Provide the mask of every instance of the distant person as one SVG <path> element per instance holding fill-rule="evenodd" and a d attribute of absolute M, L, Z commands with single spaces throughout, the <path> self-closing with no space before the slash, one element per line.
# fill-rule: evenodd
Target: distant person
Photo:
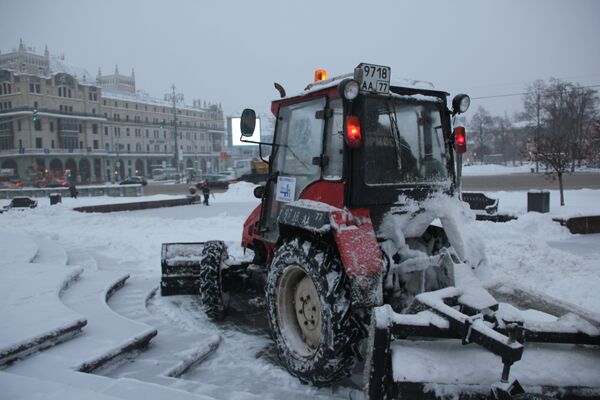
<path fill-rule="evenodd" d="M 209 187 L 207 183 L 204 183 L 202 186 L 202 192 L 204 199 L 203 204 L 207 206 L 209 205 L 210 188 Z"/>
<path fill-rule="evenodd" d="M 70 187 L 69 185 L 69 189 L 71 197 L 71 198 L 75 198 L 76 200 L 78 193 L 77 189 L 75 185 L 76 184 L 71 183 Z"/>

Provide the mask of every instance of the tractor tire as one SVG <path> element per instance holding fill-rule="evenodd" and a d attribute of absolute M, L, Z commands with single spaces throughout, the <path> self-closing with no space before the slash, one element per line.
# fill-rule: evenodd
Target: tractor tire
<path fill-rule="evenodd" d="M 227 310 L 227 305 L 223 289 L 221 273 L 223 262 L 227 257 L 227 249 L 223 241 L 208 241 L 202 251 L 202 261 L 199 276 L 200 298 L 203 307 L 210 320 L 219 321 L 223 319 Z"/>
<path fill-rule="evenodd" d="M 308 240 L 296 238 L 282 245 L 275 254 L 267 279 L 266 293 L 269 321 L 279 358 L 291 374 L 297 377 L 303 382 L 309 382 L 317 386 L 328 385 L 350 375 L 351 371 L 357 360 L 361 358 L 358 348 L 359 343 L 367 334 L 365 326 L 353 308 L 349 283 L 338 254 L 330 245 L 318 245 Z"/>

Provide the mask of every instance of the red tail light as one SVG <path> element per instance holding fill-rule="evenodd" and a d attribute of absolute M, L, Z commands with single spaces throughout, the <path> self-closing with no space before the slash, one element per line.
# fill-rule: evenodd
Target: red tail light
<path fill-rule="evenodd" d="M 346 131 L 348 143 L 349 147 L 353 148 L 357 148 L 361 146 L 362 138 L 361 136 L 360 121 L 358 116 L 346 116 Z"/>
<path fill-rule="evenodd" d="M 463 127 L 456 127 L 454 130 L 455 152 L 461 154 L 466 152 L 466 135 L 465 128 Z"/>

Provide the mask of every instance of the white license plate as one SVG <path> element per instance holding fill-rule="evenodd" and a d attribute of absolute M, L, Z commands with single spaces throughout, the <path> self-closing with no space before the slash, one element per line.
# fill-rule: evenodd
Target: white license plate
<path fill-rule="evenodd" d="M 360 92 L 381 93 L 389 93 L 391 69 L 390 67 L 363 63 L 358 65 L 359 75 L 362 75 L 362 79 L 357 77 L 360 84 Z"/>

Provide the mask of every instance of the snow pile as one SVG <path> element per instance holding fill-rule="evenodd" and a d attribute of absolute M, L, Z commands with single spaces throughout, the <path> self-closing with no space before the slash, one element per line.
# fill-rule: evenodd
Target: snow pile
<path fill-rule="evenodd" d="M 230 185 L 227 191 L 223 193 L 215 195 L 218 201 L 225 202 L 259 202 L 259 200 L 254 197 L 253 191 L 259 185 L 248 182 L 242 181 Z"/>

